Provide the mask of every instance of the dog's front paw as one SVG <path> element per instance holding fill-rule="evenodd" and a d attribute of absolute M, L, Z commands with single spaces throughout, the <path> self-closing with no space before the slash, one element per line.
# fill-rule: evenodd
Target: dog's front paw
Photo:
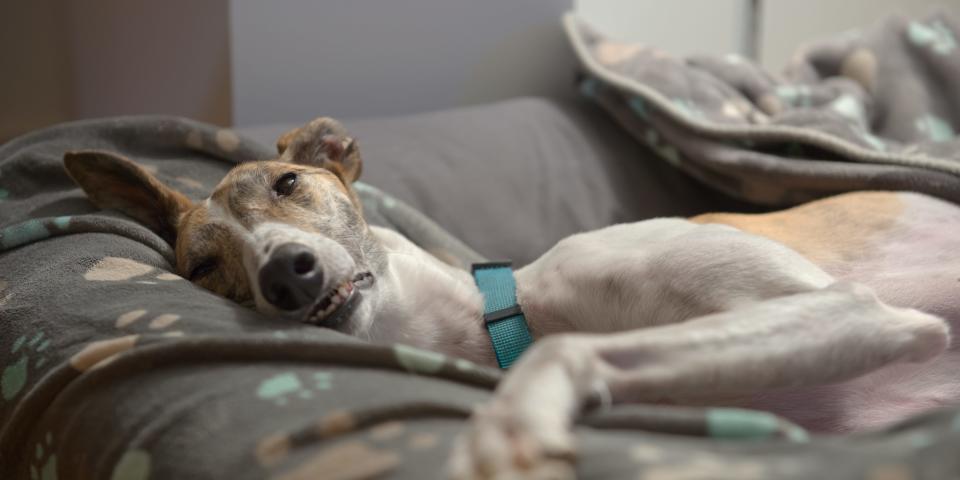
<path fill-rule="evenodd" d="M 478 479 L 513 479 L 564 480 L 576 478 L 573 466 L 574 450 L 572 434 L 563 426 L 554 425 L 549 421 L 539 421 L 535 416 L 524 416 L 497 402 L 477 408 L 466 430 L 461 433 L 454 446 L 447 467 L 448 477 L 455 480 Z"/>

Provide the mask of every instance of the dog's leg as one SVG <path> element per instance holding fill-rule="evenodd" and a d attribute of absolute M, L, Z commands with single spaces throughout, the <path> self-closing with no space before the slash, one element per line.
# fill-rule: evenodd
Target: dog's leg
<path fill-rule="evenodd" d="M 705 400 L 752 394 L 772 388 L 823 384 L 852 378 L 896 361 L 923 362 L 944 351 L 950 341 L 947 326 L 941 319 L 915 310 L 896 308 L 882 304 L 868 287 L 839 283 L 826 288 L 773 299 L 676 324 L 616 334 L 594 335 L 573 334 L 550 337 L 535 345 L 508 374 L 491 402 L 477 409 L 469 429 L 457 441 L 449 467 L 453 478 L 516 478 L 525 474 L 532 478 L 572 478 L 569 462 L 574 450 L 570 428 L 575 415 L 592 392 L 601 390 L 615 403 L 664 398 Z"/>

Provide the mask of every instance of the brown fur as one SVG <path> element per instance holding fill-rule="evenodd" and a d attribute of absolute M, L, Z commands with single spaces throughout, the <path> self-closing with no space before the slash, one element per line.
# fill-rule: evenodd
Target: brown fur
<path fill-rule="evenodd" d="M 906 207 L 894 192 L 855 192 L 819 200 L 786 210 L 764 214 L 709 213 L 694 217 L 690 220 L 699 223 L 716 223 L 729 225 L 744 231 L 769 238 L 788 246 L 829 271 L 833 265 L 853 263 L 868 250 L 871 240 L 894 226 L 898 217 Z"/>
<path fill-rule="evenodd" d="M 193 204 L 186 196 L 165 185 L 140 166 L 116 154 L 100 151 L 87 151 L 85 152 L 67 152 L 64 157 L 64 165 L 69 175 L 81 186 L 93 203 L 101 208 L 121 211 L 145 225 L 171 244 L 176 237 L 177 225 L 181 214 L 192 208 Z"/>
<path fill-rule="evenodd" d="M 359 200 L 354 191 L 346 186 L 358 179 L 362 171 L 362 163 L 355 142 L 339 123 L 327 117 L 322 117 L 312 121 L 304 126 L 290 131 L 281 136 L 277 143 L 278 152 L 281 154 L 280 161 L 318 166 L 325 168 L 340 178 L 343 184 L 343 191 L 348 194 L 359 208 Z"/>
<path fill-rule="evenodd" d="M 189 279 L 194 268 L 209 260 L 215 260 L 216 268 L 201 278 L 190 279 L 199 285 L 225 297 L 244 303 L 252 301 L 253 295 L 243 266 L 241 241 L 230 228 L 212 218 L 208 203 L 194 203 L 159 180 L 134 162 L 118 154 L 100 151 L 68 152 L 64 158 L 65 168 L 97 207 L 117 210 L 144 224 L 175 247 L 177 274 Z M 286 133 L 277 144 L 282 154 L 277 161 L 245 163 L 232 169 L 214 190 L 209 203 L 227 212 L 246 230 L 263 221 L 279 222 L 300 227 L 306 231 L 316 231 L 316 219 L 337 206 L 326 203 L 331 189 L 343 192 L 349 198 L 357 220 L 363 222 L 359 199 L 350 185 L 359 176 L 362 162 L 356 147 L 342 148 L 353 143 L 338 122 L 328 118 L 320 118 L 303 127 Z M 271 193 L 274 184 L 283 174 L 295 172 L 301 183 L 310 187 L 298 188 L 290 195 L 281 199 Z"/>

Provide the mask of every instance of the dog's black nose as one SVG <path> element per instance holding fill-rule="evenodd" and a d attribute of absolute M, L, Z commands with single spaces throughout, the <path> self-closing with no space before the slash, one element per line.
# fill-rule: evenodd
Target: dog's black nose
<path fill-rule="evenodd" d="M 323 272 L 311 250 L 304 245 L 296 243 L 286 243 L 275 248 L 266 264 L 259 270 L 259 287 L 264 298 L 270 303 L 279 309 L 291 311 L 306 307 L 315 301 L 321 290 L 323 282 Z"/>

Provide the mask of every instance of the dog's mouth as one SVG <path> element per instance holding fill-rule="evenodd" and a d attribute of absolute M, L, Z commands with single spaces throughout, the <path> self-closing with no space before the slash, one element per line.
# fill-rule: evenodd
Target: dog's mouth
<path fill-rule="evenodd" d="M 371 272 L 362 272 L 355 275 L 352 279 L 344 281 L 319 298 L 307 311 L 302 321 L 308 324 L 330 328 L 335 328 L 342 324 L 352 314 L 360 300 L 359 290 L 369 287 L 373 282 L 374 278 Z"/>

